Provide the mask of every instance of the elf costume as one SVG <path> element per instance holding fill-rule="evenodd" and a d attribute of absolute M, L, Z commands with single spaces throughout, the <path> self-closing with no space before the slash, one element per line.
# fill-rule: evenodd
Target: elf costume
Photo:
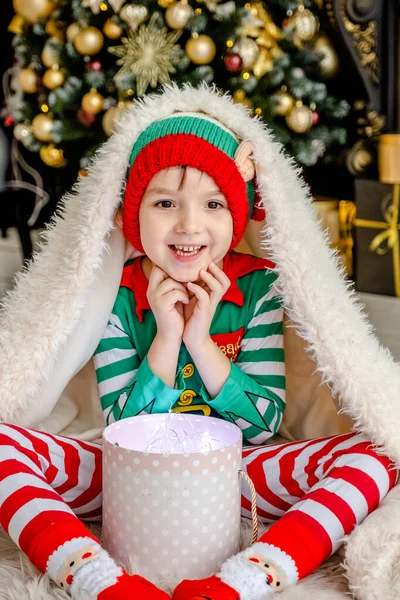
<path fill-rule="evenodd" d="M 245 439 L 252 444 L 262 444 L 276 432 L 281 422 L 285 404 L 285 391 L 282 307 L 273 285 L 277 276 L 269 269 L 271 262 L 240 253 L 232 252 L 225 256 L 223 270 L 232 282 L 217 308 L 210 331 L 211 338 L 232 362 L 230 375 L 218 396 L 211 399 L 184 344 L 180 347 L 175 388 L 170 388 L 151 371 L 146 356 L 158 329 L 146 295 L 148 284 L 141 267 L 141 258 L 137 258 L 124 269 L 121 285 L 111 317 L 94 357 L 105 424 L 142 413 L 188 412 L 222 417 L 237 424 L 242 430 Z"/>
<path fill-rule="evenodd" d="M 124 235 L 140 250 L 137 212 L 146 186 L 154 174 L 167 166 L 188 165 L 209 173 L 228 200 L 233 220 L 232 251 L 244 233 L 248 219 L 265 207 L 268 221 L 261 240 L 253 244 L 255 254 L 266 247 L 275 265 L 250 257 L 237 259 L 233 251 L 224 259 L 224 271 L 237 278 L 220 307 L 221 328 L 213 321 L 211 335 L 233 358 L 228 386 L 214 404 L 203 389 L 194 366 L 182 348 L 175 389 L 168 390 L 171 409 L 187 406 L 234 421 L 242 430 L 246 441 L 258 444 L 244 449 L 243 466 L 255 483 L 259 518 L 274 523 L 255 545 L 222 564 L 219 573 L 202 581 L 182 582 L 173 593 L 176 600 L 196 598 L 260 600 L 285 589 L 309 573 L 338 548 L 344 536 L 375 509 L 397 480 L 397 471 L 390 459 L 400 462 L 398 411 L 394 410 L 399 388 L 400 374 L 384 350 L 380 349 L 346 290 L 313 216 L 308 195 L 293 167 L 266 130 L 241 107 L 204 86 L 200 90 L 169 88 L 133 108 L 119 132 L 101 149 L 88 175 L 65 201 L 65 211 L 48 234 L 48 242 L 7 301 L 2 322 L 0 369 L 0 523 L 38 568 L 46 572 L 75 598 L 136 598 L 160 600 L 167 595 L 139 576 L 128 576 L 101 547 L 80 520 L 98 518 L 101 511 L 101 446 L 90 441 L 76 440 L 49 433 L 50 420 L 38 432 L 27 427 L 38 427 L 51 412 L 67 384 L 94 353 L 104 414 L 109 421 L 145 410 L 166 410 L 158 396 L 142 398 L 152 384 L 156 393 L 160 384 L 146 365 L 145 351 L 155 325 L 143 300 L 145 285 L 139 259 L 124 267 L 125 241 L 111 225 L 123 191 Z M 344 431 L 343 422 L 333 413 L 314 427 L 325 434 L 313 440 L 296 441 L 294 431 L 300 420 L 284 421 L 291 408 L 284 393 L 282 338 L 283 306 L 314 356 L 318 372 L 340 398 L 341 406 L 354 420 L 360 432 L 326 436 L 329 430 Z M 278 429 L 294 441 L 262 446 Z M 87 418 L 86 440 L 94 440 L 99 432 Z M 242 499 L 242 513 L 248 517 L 250 505 L 244 489 Z M 118 328 L 113 350 L 107 334 Z M 238 268 L 240 260 L 250 262 L 250 271 Z M 53 430 L 64 412 L 53 418 Z M 369 440 L 385 450 L 377 453 Z M 82 411 L 89 402 L 82 393 Z M 128 346 L 117 346 L 122 337 Z"/>

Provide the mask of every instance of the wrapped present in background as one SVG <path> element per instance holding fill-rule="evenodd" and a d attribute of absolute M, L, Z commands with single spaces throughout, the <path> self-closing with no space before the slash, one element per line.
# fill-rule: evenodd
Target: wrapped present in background
<path fill-rule="evenodd" d="M 356 193 L 357 217 L 355 221 L 357 254 L 356 267 L 356 286 L 358 291 L 390 295 L 400 297 L 400 249 L 399 236 L 400 232 L 399 217 L 400 189 L 400 134 L 385 134 L 380 137 L 379 146 L 379 173 L 380 181 L 372 180 L 356 180 Z"/>
<path fill-rule="evenodd" d="M 340 200 L 334 200 L 330 197 L 316 196 L 313 205 L 324 229 L 328 229 L 332 247 L 338 250 L 340 258 L 346 270 L 347 275 L 350 279 L 353 274 L 353 248 L 354 244 L 353 231 L 356 207 L 352 201 Z"/>
<path fill-rule="evenodd" d="M 393 258 L 398 261 L 398 257 L 393 255 L 393 249 L 388 244 L 387 232 L 392 213 L 392 186 L 373 180 L 356 180 L 357 216 L 355 221 L 356 255 L 355 275 L 357 291 L 366 292 L 393 296 L 397 295 L 395 288 L 395 272 Z M 400 233 L 396 226 L 396 237 Z"/>
<path fill-rule="evenodd" d="M 332 199 L 332 197 L 322 196 L 316 196 L 313 205 L 323 228 L 328 230 L 329 235 L 332 247 L 338 250 L 340 258 L 346 270 L 347 276 L 351 279 L 353 272 L 353 231 L 356 207 L 354 202 L 350 201 Z M 236 248 L 236 251 L 252 254 L 252 252 L 244 236 Z M 262 230 L 263 224 L 257 222 L 256 226 L 251 220 L 250 225 L 253 223 L 253 230 L 252 234 L 254 238 L 254 226 Z"/>

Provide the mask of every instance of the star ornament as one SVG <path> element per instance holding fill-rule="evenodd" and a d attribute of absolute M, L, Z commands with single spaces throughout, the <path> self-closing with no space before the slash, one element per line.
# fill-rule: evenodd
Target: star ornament
<path fill-rule="evenodd" d="M 157 19 L 157 13 L 153 13 L 148 25 L 141 25 L 137 31 L 128 30 L 128 36 L 121 39 L 123 45 L 111 47 L 107 50 L 119 58 L 115 64 L 122 65 L 116 76 L 128 73 L 132 74 L 136 79 L 137 91 L 137 96 L 143 96 L 149 85 L 154 88 L 159 84 L 170 83 L 170 73 L 176 73 L 173 63 L 172 54 L 180 47 L 175 44 L 183 32 L 179 30 L 167 34 L 167 27 L 158 28 L 155 23 Z"/>

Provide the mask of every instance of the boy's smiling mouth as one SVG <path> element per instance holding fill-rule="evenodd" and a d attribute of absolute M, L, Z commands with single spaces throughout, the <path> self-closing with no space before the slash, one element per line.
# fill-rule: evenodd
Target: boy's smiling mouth
<path fill-rule="evenodd" d="M 175 245 L 168 245 L 173 254 L 176 259 L 181 261 L 185 261 L 196 258 L 202 254 L 206 246 L 200 245 Z"/>

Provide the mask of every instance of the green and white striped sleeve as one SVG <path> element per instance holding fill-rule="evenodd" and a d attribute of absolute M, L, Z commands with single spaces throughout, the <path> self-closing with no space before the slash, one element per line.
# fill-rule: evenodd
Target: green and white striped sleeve
<path fill-rule="evenodd" d="M 264 443 L 276 433 L 281 423 L 285 405 L 285 363 L 283 343 L 283 311 L 281 299 L 277 294 L 274 285 L 277 276 L 272 271 L 264 274 L 259 287 L 259 297 L 253 305 L 251 316 L 243 337 L 236 363 L 232 363 L 230 375 L 218 396 L 207 402 L 222 416 L 234 422 L 242 430 L 245 440 L 251 444 L 260 445 Z M 254 282 L 259 283 L 261 278 L 257 277 Z"/>
<path fill-rule="evenodd" d="M 106 425 L 118 420 L 139 414 L 155 412 L 168 412 L 169 408 L 176 402 L 182 390 L 170 388 L 158 377 L 151 370 L 146 357 L 140 361 L 133 339 L 129 332 L 127 312 L 132 310 L 127 301 L 126 292 L 122 291 L 118 296 L 106 328 L 93 357 L 96 373 L 101 404 Z"/>

